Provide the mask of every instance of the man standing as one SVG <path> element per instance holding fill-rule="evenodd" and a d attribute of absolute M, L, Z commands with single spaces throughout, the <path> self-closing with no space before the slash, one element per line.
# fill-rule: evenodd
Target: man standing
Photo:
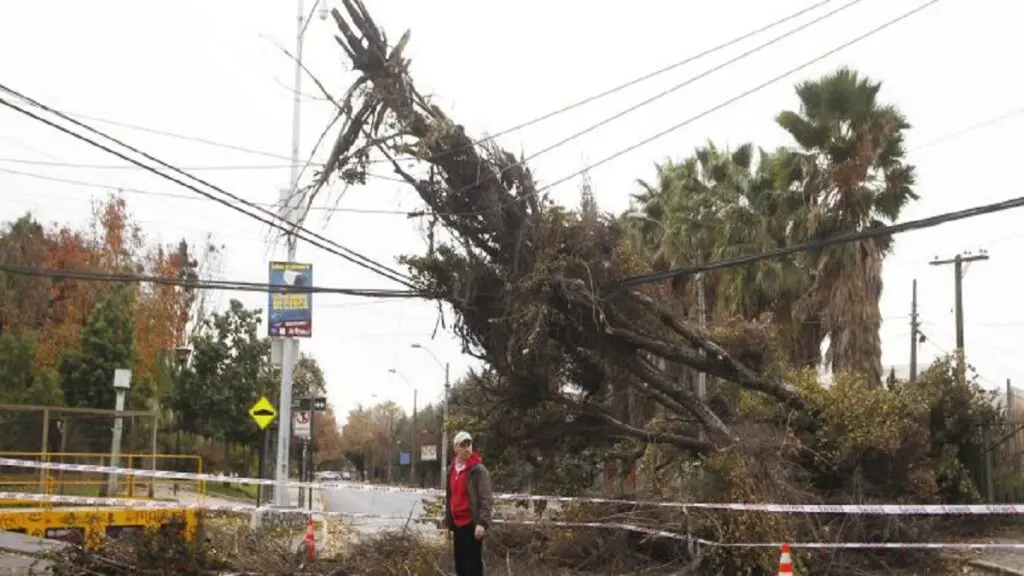
<path fill-rule="evenodd" d="M 453 534 L 456 576 L 483 576 L 482 541 L 491 524 L 493 499 L 490 477 L 478 453 L 473 452 L 471 434 L 462 430 L 453 437 L 455 458 L 449 468 L 446 490 L 444 523 Z"/>

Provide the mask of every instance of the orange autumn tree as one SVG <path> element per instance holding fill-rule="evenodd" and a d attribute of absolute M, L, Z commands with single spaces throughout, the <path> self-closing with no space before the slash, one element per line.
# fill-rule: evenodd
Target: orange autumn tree
<path fill-rule="evenodd" d="M 182 279 L 196 279 L 198 263 L 191 255 L 189 245 L 182 240 L 177 246 L 148 247 L 141 226 L 131 217 L 125 199 L 113 194 L 107 200 L 94 202 L 90 223 L 78 230 L 65 226 L 47 230 L 40 260 L 29 265 L 56 269 L 79 270 L 102 273 L 133 273 Z M 165 357 L 181 344 L 191 305 L 195 298 L 194 290 L 173 286 L 147 284 L 135 287 L 133 318 L 136 380 L 146 389 L 139 391 L 149 397 L 157 392 Z M 36 359 L 41 367 L 57 369 L 62 352 L 79 350 L 82 330 L 90 312 L 109 287 L 105 283 L 71 279 L 49 279 L 48 283 L 49 311 L 47 321 L 41 324 Z"/>
<path fill-rule="evenodd" d="M 150 284 L 141 287 L 135 301 L 134 328 L 136 352 L 138 356 L 136 370 L 153 384 L 155 392 L 162 392 L 160 383 L 170 354 L 184 344 L 184 335 L 195 290 L 177 285 Z M 158 247 L 148 252 L 144 264 L 148 275 L 186 280 L 195 280 L 197 276 L 196 269 L 198 262 L 190 256 L 188 243 L 182 241 L 174 252 Z"/>
<path fill-rule="evenodd" d="M 80 343 L 80 333 L 102 287 L 94 283 L 71 279 L 54 278 L 49 281 L 49 319 L 40 327 L 39 344 L 36 355 L 37 363 L 42 367 L 56 369 L 63 350 L 78 350 Z M 39 266 L 50 269 L 95 271 L 97 267 L 95 251 L 89 239 L 79 231 L 62 227 L 46 232 L 46 246 Z"/>

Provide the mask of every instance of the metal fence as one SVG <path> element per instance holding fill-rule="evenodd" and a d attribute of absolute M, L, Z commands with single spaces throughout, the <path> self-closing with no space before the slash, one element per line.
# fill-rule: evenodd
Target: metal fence
<path fill-rule="evenodd" d="M 75 496 L 94 496 L 136 499 L 167 498 L 174 495 L 182 488 L 195 494 L 201 504 L 205 494 L 205 482 L 137 477 L 130 472 L 118 474 L 56 470 L 40 470 L 0 467 L 0 491 L 8 492 L 39 493 Z M 119 454 L 115 461 L 110 453 L 0 452 L 0 457 L 44 462 L 86 465 L 111 466 L 132 470 L 174 470 L 203 474 L 202 459 L 194 455 L 158 454 Z M 2 501 L 2 505 L 40 504 L 33 501 L 18 502 Z"/>
<path fill-rule="evenodd" d="M 11 404 L 0 404 L 0 457 L 52 462 L 114 466 L 132 469 L 172 469 L 202 473 L 202 459 L 194 455 L 159 454 L 157 444 L 159 431 L 157 414 L 152 412 Z M 164 483 L 175 493 L 182 484 L 202 497 L 204 490 L 202 483 L 176 482 L 137 478 L 133 474 L 114 475 L 23 469 L 0 469 L 0 491 L 148 498 L 160 497 Z M 122 439 L 119 447 L 112 446 L 114 424 L 119 418 L 122 424 Z M 18 504 L 6 501 L 1 504 L 8 506 Z"/>
<path fill-rule="evenodd" d="M 0 404 L 0 451 L 29 452 L 78 452 L 99 453 L 111 450 L 113 429 L 116 419 L 121 418 L 123 430 L 120 450 L 124 452 L 156 452 L 157 418 L 156 413 L 130 410 L 119 411 L 98 409 L 12 404 Z"/>
<path fill-rule="evenodd" d="M 1007 379 L 1005 391 L 996 396 L 995 403 L 1004 414 L 1006 419 L 1006 429 L 999 437 L 995 437 L 991 431 L 986 430 L 982 432 L 982 445 L 987 447 L 979 456 L 976 471 L 976 482 L 982 494 L 991 502 L 1017 502 L 1024 498 L 1024 421 L 1024 390 L 1012 386 L 1011 382 Z"/>

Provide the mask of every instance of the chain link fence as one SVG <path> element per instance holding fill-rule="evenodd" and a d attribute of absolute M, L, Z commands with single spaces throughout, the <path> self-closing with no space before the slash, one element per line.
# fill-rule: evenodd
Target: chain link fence
<path fill-rule="evenodd" d="M 174 470 L 202 473 L 201 459 L 193 455 L 160 454 L 157 450 L 158 418 L 156 413 L 126 410 L 121 411 L 81 408 L 0 404 L 0 457 L 59 463 L 111 466 L 131 469 Z M 82 496 L 109 496 L 131 498 L 163 497 L 176 493 L 182 485 L 201 496 L 204 492 L 203 483 L 134 477 L 131 473 L 122 475 L 0 467 L 0 491 L 56 494 Z M 115 424 L 120 418 L 122 431 L 120 447 L 113 447 Z M 2 502 L 3 505 L 38 505 L 38 503 Z"/>

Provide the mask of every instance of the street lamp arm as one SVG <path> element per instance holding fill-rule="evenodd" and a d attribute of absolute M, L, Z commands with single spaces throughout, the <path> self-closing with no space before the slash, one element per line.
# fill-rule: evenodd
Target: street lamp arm
<path fill-rule="evenodd" d="M 417 389 L 411 382 L 407 377 L 405 377 L 403 373 L 394 368 L 387 369 L 390 374 L 396 375 L 402 379 L 413 391 L 417 391 Z"/>
<path fill-rule="evenodd" d="M 424 351 L 430 355 L 430 356 L 441 369 L 445 369 L 445 364 L 441 362 L 437 356 L 428 348 L 418 343 L 415 343 L 411 345 L 412 348 L 417 349 Z"/>

